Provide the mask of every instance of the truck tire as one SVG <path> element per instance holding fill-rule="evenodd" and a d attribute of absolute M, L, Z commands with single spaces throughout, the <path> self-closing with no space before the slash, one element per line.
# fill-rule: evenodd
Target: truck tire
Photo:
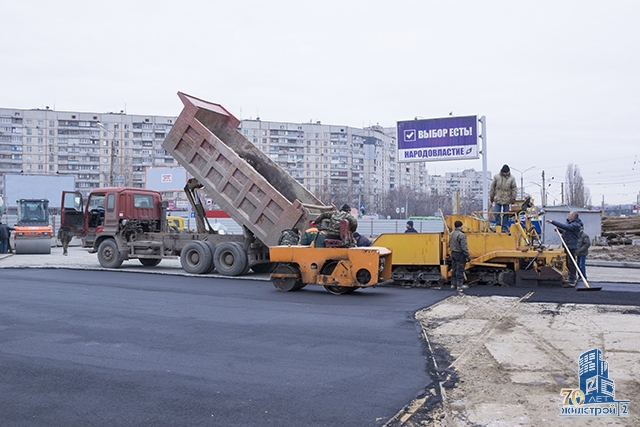
<path fill-rule="evenodd" d="M 237 276 L 242 274 L 247 267 L 248 263 L 247 255 L 240 244 L 232 242 L 225 242 L 217 245 L 214 255 L 214 262 L 218 273 L 228 276 Z"/>
<path fill-rule="evenodd" d="M 211 263 L 208 269 L 204 274 L 208 274 L 214 272 L 216 266 L 213 257 L 214 252 L 215 254 L 215 249 L 216 247 L 212 242 L 206 241 L 201 242 L 210 248 L 208 249 L 210 250 L 212 255 L 211 258 Z"/>
<path fill-rule="evenodd" d="M 99 262 L 102 267 L 109 268 L 117 268 L 122 265 L 123 259 L 121 255 L 117 244 L 114 239 L 106 239 L 100 243 L 97 254 Z"/>
<path fill-rule="evenodd" d="M 242 254 L 243 253 L 245 255 L 246 259 L 246 264 L 244 270 L 239 274 L 241 275 L 245 275 L 250 271 L 251 267 L 249 263 L 248 256 L 248 255 L 244 248 L 242 244 L 238 242 L 234 242 L 239 248 Z"/>
<path fill-rule="evenodd" d="M 180 256 L 181 267 L 188 273 L 195 274 L 203 274 L 207 272 L 211 266 L 212 260 L 211 250 L 210 250 L 209 246 L 199 241 L 192 241 L 194 242 L 187 243 L 182 250 Z"/>
<path fill-rule="evenodd" d="M 145 258 L 139 258 L 140 263 L 144 266 L 153 267 L 153 266 L 157 266 L 161 261 L 161 259 Z"/>

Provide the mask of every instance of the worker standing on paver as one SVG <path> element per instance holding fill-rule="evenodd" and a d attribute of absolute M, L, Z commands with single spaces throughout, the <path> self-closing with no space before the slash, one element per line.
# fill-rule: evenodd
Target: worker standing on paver
<path fill-rule="evenodd" d="M 464 284 L 464 276 L 465 264 L 470 261 L 470 253 L 468 247 L 467 238 L 462 229 L 463 223 L 457 219 L 454 224 L 455 228 L 449 238 L 449 245 L 451 252 L 452 265 L 451 284 L 452 289 L 462 290 L 468 288 L 468 286 Z"/>
<path fill-rule="evenodd" d="M 489 194 L 493 212 L 497 212 L 491 221 L 501 226 L 501 230 L 504 234 L 508 232 L 507 225 L 509 217 L 503 213 L 510 211 L 510 204 L 514 204 L 517 196 L 517 185 L 514 177 L 510 173 L 509 165 L 504 164 L 499 174 L 495 175 L 491 184 Z"/>

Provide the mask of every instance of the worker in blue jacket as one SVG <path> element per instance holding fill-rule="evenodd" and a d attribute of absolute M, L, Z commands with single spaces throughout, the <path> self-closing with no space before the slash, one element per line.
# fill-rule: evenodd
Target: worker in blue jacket
<path fill-rule="evenodd" d="M 567 265 L 568 271 L 567 286 L 575 286 L 577 279 L 576 275 L 577 271 L 575 263 L 571 259 L 572 256 L 575 261 L 576 257 L 576 251 L 578 247 L 578 243 L 581 229 L 583 228 L 583 224 L 577 212 L 570 211 L 565 224 L 554 220 L 546 220 L 546 222 L 552 224 L 559 230 L 566 245 L 565 250 L 567 254 Z"/>

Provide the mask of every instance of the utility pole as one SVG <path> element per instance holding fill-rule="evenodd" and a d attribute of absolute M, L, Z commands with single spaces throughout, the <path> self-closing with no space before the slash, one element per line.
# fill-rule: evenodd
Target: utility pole
<path fill-rule="evenodd" d="M 562 182 L 561 185 L 561 205 L 564 205 L 565 201 L 564 203 L 564 182 Z"/>
<path fill-rule="evenodd" d="M 116 133 L 118 129 L 118 124 L 114 124 L 114 129 L 112 142 L 111 147 L 111 156 L 110 177 L 110 186 L 113 187 L 115 186 L 114 165 L 116 157 L 115 147 L 116 145 Z"/>
<path fill-rule="evenodd" d="M 408 200 L 409 196 L 407 194 L 405 204 L 405 219 L 408 219 Z"/>
<path fill-rule="evenodd" d="M 541 203 L 542 201 L 542 207 L 547 206 L 547 187 L 544 186 L 544 171 L 542 171 L 542 195 L 541 193 L 542 198 Z"/>

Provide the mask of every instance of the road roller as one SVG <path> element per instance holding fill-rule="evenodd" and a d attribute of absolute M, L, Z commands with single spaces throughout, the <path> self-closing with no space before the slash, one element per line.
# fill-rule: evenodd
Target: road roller
<path fill-rule="evenodd" d="M 18 221 L 14 227 L 14 248 L 16 254 L 50 254 L 52 241 L 52 228 L 49 221 L 48 203 L 48 199 L 22 199 L 17 200 L 18 214 Z"/>

